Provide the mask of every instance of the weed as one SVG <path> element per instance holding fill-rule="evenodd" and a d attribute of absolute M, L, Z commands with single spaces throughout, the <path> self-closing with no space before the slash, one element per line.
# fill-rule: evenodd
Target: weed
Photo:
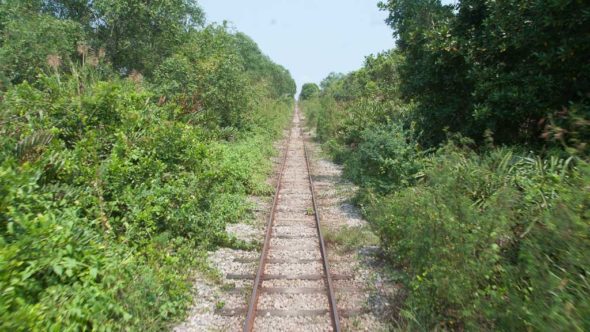
<path fill-rule="evenodd" d="M 341 252 L 345 253 L 353 251 L 364 246 L 378 245 L 379 241 L 378 237 L 373 233 L 369 226 L 350 227 L 344 226 L 334 230 L 328 228 L 324 228 L 323 231 L 324 238 L 327 243 Z"/>
<path fill-rule="evenodd" d="M 219 301 L 217 302 L 216 302 L 215 306 L 216 310 L 220 310 L 224 308 L 226 304 L 225 303 L 224 301 Z"/>
<path fill-rule="evenodd" d="M 226 283 L 222 285 L 221 288 L 222 291 L 230 291 L 235 289 L 236 287 L 235 283 Z"/>

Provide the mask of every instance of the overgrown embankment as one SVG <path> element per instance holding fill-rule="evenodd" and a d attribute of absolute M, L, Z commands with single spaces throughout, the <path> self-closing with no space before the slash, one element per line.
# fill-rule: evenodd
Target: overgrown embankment
<path fill-rule="evenodd" d="M 190 1 L 173 0 L 149 7 L 138 1 L 94 1 L 79 5 L 59 1 L 3 2 L 0 6 L 0 200 L 0 330 L 161 330 L 183 315 L 191 300 L 189 274 L 192 268 L 206 269 L 203 252 L 214 247 L 240 245 L 225 232 L 225 226 L 249 216 L 246 195 L 270 190 L 262 184 L 270 171 L 269 156 L 274 153 L 271 142 L 279 137 L 290 118 L 295 85 L 288 72 L 268 59 L 248 37 L 219 26 L 204 26 L 201 10 Z"/>
<path fill-rule="evenodd" d="M 575 70 L 589 65 L 581 56 L 588 51 L 584 29 L 588 26 L 587 5 L 569 0 L 554 4 L 520 2 L 508 5 L 483 1 L 459 1 L 456 6 L 444 6 L 432 1 L 391 1 L 381 5 L 391 13 L 389 20 L 399 40 L 397 49 L 367 58 L 364 68 L 347 75 L 332 74 L 318 86 L 307 84 L 300 97 L 309 125 L 316 129 L 317 136 L 336 161 L 343 163 L 346 175 L 362 187 L 357 201 L 378 235 L 391 266 L 400 269 L 408 295 L 398 322 L 408 329 L 507 330 L 588 330 L 590 326 L 590 287 L 588 282 L 590 261 L 590 171 L 587 140 L 589 136 L 588 71 Z"/>

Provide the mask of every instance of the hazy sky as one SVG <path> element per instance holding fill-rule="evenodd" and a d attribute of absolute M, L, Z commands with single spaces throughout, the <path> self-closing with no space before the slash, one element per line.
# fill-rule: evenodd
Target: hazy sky
<path fill-rule="evenodd" d="M 391 30 L 384 22 L 387 14 L 378 10 L 377 6 L 378 0 L 198 0 L 207 15 L 207 22 L 218 22 L 229 21 L 236 29 L 245 33 L 256 41 L 264 53 L 268 55 L 276 62 L 286 67 L 295 79 L 299 87 L 306 82 L 319 82 L 331 72 L 349 72 L 362 67 L 365 56 L 392 48 L 394 44 Z"/>

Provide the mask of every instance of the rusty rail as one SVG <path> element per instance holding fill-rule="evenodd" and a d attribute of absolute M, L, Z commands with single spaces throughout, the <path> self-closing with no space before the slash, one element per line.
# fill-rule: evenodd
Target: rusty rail
<path fill-rule="evenodd" d="M 293 131 L 293 126 L 291 126 L 285 152 L 280 169 L 280 171 L 267 226 L 266 233 L 257 273 L 254 279 L 254 284 L 243 328 L 243 332 L 252 332 L 257 313 L 264 312 L 272 313 L 279 316 L 282 312 L 275 312 L 267 310 L 261 311 L 257 310 L 259 296 L 262 291 L 262 281 L 267 277 L 273 277 L 277 278 L 277 276 L 265 276 L 264 273 L 268 255 L 274 222 L 276 209 L 279 199 L 279 193 L 282 187 L 282 181 L 290 146 L 291 135 Z M 335 332 L 341 332 L 340 326 L 338 310 L 331 276 L 329 266 L 325 243 L 322 234 L 320 226 L 320 219 L 317 207 L 317 201 L 315 195 L 315 190 L 310 168 L 309 155 L 305 142 L 303 132 L 300 127 L 300 133 L 302 137 L 306 165 L 308 172 L 308 177 L 315 219 L 315 224 L 319 240 L 324 276 L 302 276 L 311 280 L 325 279 L 326 285 L 326 290 L 330 306 L 329 310 L 300 310 L 299 315 L 315 315 L 329 312 L 332 323 Z M 301 289 L 300 292 L 304 293 L 317 291 L 317 289 Z M 300 119 L 297 106 L 294 115 Z M 274 291 L 283 291 L 278 289 Z"/>
<path fill-rule="evenodd" d="M 293 130 L 292 124 L 289 129 L 289 136 L 286 145 L 284 155 L 282 159 L 278 178 L 271 209 L 269 216 L 262 252 L 259 263 L 259 267 L 255 278 L 251 297 L 243 330 L 245 332 L 251 332 L 253 329 L 256 316 L 256 311 L 266 264 L 270 245 L 270 241 L 272 234 L 272 230 L 275 217 L 276 208 L 279 200 L 279 193 L 282 186 L 282 179 L 285 168 L 290 146 L 291 135 Z"/>
<path fill-rule="evenodd" d="M 335 332 L 341 332 L 340 326 L 338 310 L 333 286 L 325 244 L 322 234 L 320 224 L 320 219 L 317 207 L 317 201 L 315 195 L 315 190 L 309 160 L 309 155 L 305 141 L 305 137 L 302 129 L 300 127 L 303 142 L 306 165 L 308 172 L 309 182 L 311 191 L 314 213 L 319 240 L 322 259 L 322 263 L 324 271 L 327 287 L 327 291 L 330 307 L 330 314 Z M 298 117 L 300 115 L 296 112 Z"/>

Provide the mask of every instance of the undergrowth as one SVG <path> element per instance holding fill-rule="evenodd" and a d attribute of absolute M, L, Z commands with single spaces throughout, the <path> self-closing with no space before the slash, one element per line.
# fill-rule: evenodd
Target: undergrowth
<path fill-rule="evenodd" d="M 588 281 L 590 261 L 590 168 L 585 144 L 563 138 L 559 148 L 550 140 L 541 148 L 531 151 L 531 146 L 518 145 L 498 146 L 493 132 L 486 131 L 481 142 L 447 130 L 445 143 L 435 146 L 422 144 L 419 138 L 430 133 L 419 132 L 415 122 L 416 106 L 412 101 L 403 100 L 397 91 L 404 86 L 395 75 L 403 60 L 397 53 L 387 53 L 367 59 L 365 67 L 348 75 L 331 75 L 322 82 L 322 88 L 301 102 L 309 126 L 316 134 L 316 138 L 335 161 L 344 165 L 344 175 L 361 187 L 355 199 L 379 240 L 390 268 L 398 270 L 391 277 L 404 283 L 407 293 L 399 316 L 391 317 L 397 327 L 412 330 L 522 330 L 547 331 L 560 330 L 583 331 L 590 329 L 590 285 Z M 337 233 L 326 233 L 326 239 L 341 250 L 348 250 L 364 239 L 364 230 L 350 228 Z M 576 125 L 566 130 L 568 137 L 582 137 L 588 133 L 588 123 L 572 113 Z"/>
<path fill-rule="evenodd" d="M 327 244 L 340 253 L 349 253 L 363 246 L 374 245 L 378 244 L 379 239 L 368 226 L 361 226 L 351 227 L 345 226 L 337 229 L 325 228 L 322 229 L 323 237 Z"/>
<path fill-rule="evenodd" d="M 33 81 L 10 85 L 0 96 L 0 330 L 25 331 L 110 331 L 133 330 L 162 331 L 183 317 L 192 301 L 191 274 L 196 271 L 215 278 L 215 272 L 206 263 L 206 252 L 221 246 L 249 249 L 253 247 L 226 234 L 226 225 L 252 217 L 247 195 L 266 194 L 272 190 L 264 183 L 271 170 L 270 156 L 276 153 L 270 143 L 279 138 L 290 117 L 293 102 L 287 97 L 272 97 L 264 80 L 248 85 L 250 75 L 237 61 L 236 51 L 229 43 L 226 50 L 213 48 L 215 59 L 200 59 L 202 65 L 212 60 L 219 65 L 196 68 L 198 78 L 219 78 L 214 85 L 201 86 L 199 92 L 207 95 L 196 97 L 191 101 L 213 103 L 224 110 L 223 116 L 212 106 L 201 108 L 186 102 L 187 94 L 195 91 L 180 92 L 172 89 L 162 96 L 157 78 L 149 82 L 138 74 L 120 78 L 103 58 L 95 64 L 72 62 L 66 72 L 56 58 Z M 222 28 L 202 32 L 211 42 L 232 40 L 232 35 Z M 223 100 L 211 97 L 225 84 L 244 83 L 244 89 L 227 91 Z M 166 78 L 168 85 L 178 78 Z"/>

